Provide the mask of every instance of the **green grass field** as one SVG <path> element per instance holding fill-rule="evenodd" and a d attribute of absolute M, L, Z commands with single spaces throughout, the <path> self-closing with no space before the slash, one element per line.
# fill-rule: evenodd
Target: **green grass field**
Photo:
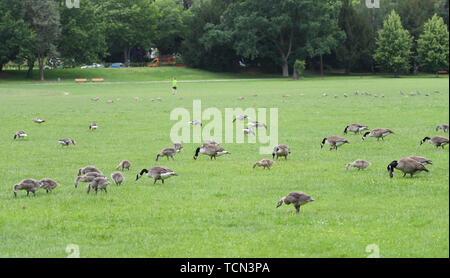
<path fill-rule="evenodd" d="M 234 75 L 207 74 L 199 71 L 161 68 L 149 69 L 134 79 L 128 71 L 113 73 L 98 69 L 94 77 L 107 76 L 105 84 L 77 84 L 65 79 L 61 82 L 0 81 L 0 212 L 0 257 L 67 257 L 66 248 L 68 244 L 78 244 L 81 257 L 367 257 L 366 246 L 377 244 L 380 257 L 449 257 L 449 151 L 436 148 L 427 143 L 419 147 L 419 141 L 426 136 L 449 135 L 443 131 L 435 132 L 435 125 L 449 122 L 449 79 L 429 76 L 393 78 L 379 76 L 308 78 L 298 81 L 280 79 L 201 82 L 182 82 L 188 80 L 239 78 Z M 270 172 L 252 168 L 253 163 L 269 155 L 259 155 L 259 144 L 221 144 L 230 154 L 211 161 L 203 155 L 195 162 L 192 157 L 198 144 L 184 144 L 184 149 L 171 162 L 165 159 L 155 162 L 155 156 L 162 148 L 172 146 L 169 133 L 175 121 L 168 119 L 173 108 L 182 107 L 191 110 L 194 99 L 202 100 L 202 108 L 274 107 L 279 109 L 279 143 L 290 145 L 292 153 L 288 160 L 277 161 Z M 80 167 L 93 164 L 109 176 L 123 158 L 134 163 L 130 171 L 124 171 L 125 183 L 119 187 L 111 184 L 108 193 L 86 194 L 84 182 L 74 189 L 73 182 Z M 391 180 L 385 167 L 393 161 L 411 155 L 425 156 L 433 161 L 428 173 L 420 173 L 412 178 L 403 178 L 398 170 Z M 15 199 L 11 188 L 23 178 L 41 179 L 46 177 L 54 179 L 62 185 L 49 195 L 43 189 L 34 197 L 21 190 Z M 345 125 L 359 121 L 372 129 L 380 127 L 390 128 L 396 133 L 379 142 L 374 137 L 362 142 L 360 135 L 342 135 Z M 136 182 L 135 177 L 139 170 L 158 165 L 168 166 L 180 175 L 155 185 L 145 176 Z M 277 201 L 291 191 L 303 191 L 317 200 L 304 206 L 298 215 L 292 206 L 276 207 Z M 319 146 L 323 138 L 332 135 L 344 136 L 351 142 L 335 152 Z M 360 173 L 354 168 L 346 171 L 345 164 L 359 158 L 372 162 L 372 166 Z M 169 80 L 175 74 L 179 81 L 179 96 L 171 96 Z M 72 137 L 78 145 L 62 149 L 57 140 L 63 137 Z M 385 98 L 351 94 L 355 90 L 384 94 Z M 13 141 L 13 134 L 22 129 L 28 133 L 28 139 Z M 406 98 L 398 93 L 402 90 L 407 93 L 421 91 L 421 95 Z M 93 120 L 99 124 L 99 129 L 92 133 L 87 127 Z M 31 122 L 35 116 L 47 120 L 42 126 Z M 155 97 L 161 97 L 163 102 L 150 102 Z M 91 97 L 100 97 L 100 102 L 91 102 Z M 106 99 L 121 100 L 107 105 Z"/>

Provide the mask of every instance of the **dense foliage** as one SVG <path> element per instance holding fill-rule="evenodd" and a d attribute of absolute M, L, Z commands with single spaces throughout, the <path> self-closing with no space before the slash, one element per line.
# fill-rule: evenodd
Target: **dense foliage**
<path fill-rule="evenodd" d="M 237 71 L 242 67 L 270 72 L 280 72 L 285 77 L 295 74 L 294 64 L 297 59 L 306 61 L 308 70 L 323 72 L 330 69 L 343 70 L 347 73 L 375 71 L 388 72 L 396 74 L 407 72 L 448 70 L 448 0 L 380 0 L 380 8 L 367 8 L 365 0 L 276 0 L 270 1 L 248 0 L 80 0 L 80 8 L 68 7 L 65 0 L 0 0 L 0 72 L 8 63 L 27 67 L 29 75 L 37 64 L 43 80 L 45 64 L 56 61 L 70 67 L 87 64 L 107 62 L 122 62 L 126 65 L 139 62 L 143 65 L 151 60 L 152 48 L 158 55 L 183 57 L 181 61 L 191 67 L 217 71 Z M 444 42 L 447 29 L 447 48 Z M 393 42 L 398 43 L 401 49 L 397 49 Z M 392 14 L 394 10 L 396 15 L 394 20 Z"/>

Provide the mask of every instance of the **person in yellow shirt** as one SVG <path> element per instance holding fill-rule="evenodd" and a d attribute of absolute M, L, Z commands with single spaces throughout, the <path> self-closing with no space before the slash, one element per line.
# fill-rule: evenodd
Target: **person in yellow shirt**
<path fill-rule="evenodd" d="M 175 95 L 177 91 L 177 81 L 175 77 L 173 78 L 172 87 L 172 94 Z"/>

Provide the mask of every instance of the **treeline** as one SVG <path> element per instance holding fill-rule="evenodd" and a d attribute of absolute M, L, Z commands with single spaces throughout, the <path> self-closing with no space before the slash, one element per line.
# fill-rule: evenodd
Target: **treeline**
<path fill-rule="evenodd" d="M 216 71 L 236 71 L 244 65 L 249 68 L 256 67 L 266 72 L 280 71 L 283 76 L 295 75 L 293 68 L 296 60 L 305 61 L 307 69 L 322 72 L 332 69 L 344 69 L 346 73 L 355 72 L 388 72 L 396 74 L 421 71 L 432 72 L 448 69 L 449 54 L 448 41 L 448 0 L 380 0 L 380 8 L 368 8 L 365 0 L 180 0 L 79 0 L 80 8 L 68 7 L 66 0 L 0 0 L 0 72 L 8 62 L 28 66 L 28 76 L 37 64 L 43 81 L 45 61 L 59 57 L 73 66 L 107 61 L 140 62 L 150 62 L 149 50 L 157 48 L 160 55 L 180 54 L 187 66 Z"/>

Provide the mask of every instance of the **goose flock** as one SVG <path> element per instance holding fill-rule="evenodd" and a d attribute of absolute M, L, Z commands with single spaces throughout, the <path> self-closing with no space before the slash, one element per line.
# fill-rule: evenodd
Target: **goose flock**
<path fill-rule="evenodd" d="M 75 189 L 80 182 L 88 183 L 87 193 L 94 189 L 96 195 L 99 190 L 108 193 L 107 188 L 111 183 L 102 171 L 93 166 L 86 166 L 79 169 L 74 181 Z M 416 156 L 410 156 L 402 159 L 392 161 L 387 167 L 388 174 L 392 178 L 395 170 L 403 171 L 403 178 L 408 174 L 412 177 L 419 172 L 430 172 L 424 165 L 431 165 L 432 161 L 424 157 Z M 13 186 L 14 197 L 20 189 L 26 191 L 28 197 L 30 192 L 35 196 L 38 189 L 44 189 L 48 193 L 60 185 L 55 181 L 48 178 L 39 180 L 28 178 Z M 378 141 L 391 134 L 395 134 L 392 130 L 385 128 L 377 128 L 370 130 L 368 126 L 358 123 L 352 123 L 343 128 L 346 136 L 350 131 L 356 135 L 365 132 L 361 138 L 364 142 L 367 137 L 374 137 Z M 193 159 L 197 160 L 200 155 L 209 156 L 210 160 L 215 160 L 219 157 L 231 153 L 214 141 L 206 140 L 203 144 L 195 149 Z M 144 175 L 154 180 L 153 184 L 160 180 L 162 184 L 169 178 L 179 176 L 174 170 L 164 166 L 156 166 L 149 169 L 142 169 L 136 176 L 136 182 Z M 287 161 L 291 151 L 290 147 L 283 143 L 274 147 L 272 154 L 272 159 L 264 158 L 254 163 L 253 168 L 259 167 L 269 170 L 280 157 Z M 298 213 L 302 205 L 315 200 L 307 194 L 302 192 L 292 192 L 278 201 L 277 208 L 284 204 L 292 204 Z M 250 116 L 241 114 L 234 117 L 233 122 L 247 120 L 248 124 L 243 130 L 246 135 L 256 135 L 256 129 L 261 128 L 267 129 L 267 124 L 251 120 Z M 111 180 L 118 186 L 125 182 L 125 176 L 119 171 L 130 170 L 132 163 L 128 160 L 122 160 L 111 175 Z M 174 160 L 176 155 L 183 149 L 183 144 L 176 142 L 172 146 L 162 149 L 156 156 L 156 161 L 163 157 Z M 339 147 L 350 143 L 347 139 L 339 136 L 329 136 L 322 139 L 321 148 L 326 144 L 330 146 L 330 151 L 335 150 Z M 420 146 L 427 141 L 437 148 L 442 148 L 449 143 L 449 139 L 443 136 L 437 136 L 431 137 L 427 136 L 420 141 Z M 373 165 L 369 161 L 359 159 L 346 164 L 345 168 L 357 168 L 359 172 Z M 71 138 L 63 138 L 57 141 L 63 148 L 78 144 Z M 27 134 L 23 129 L 15 133 L 13 139 L 20 139 L 25 140 Z M 449 132 L 449 124 L 440 124 L 435 127 L 435 131 Z M 187 124 L 203 127 L 202 122 L 198 120 L 192 120 Z M 94 131 L 100 127 L 95 121 L 89 125 L 89 130 Z M 46 121 L 39 118 L 33 118 L 32 121 L 40 125 Z M 366 92 L 354 92 L 353 95 L 371 95 Z M 99 97 L 93 97 L 92 101 L 99 102 Z M 327 93 L 323 93 L 322 97 L 327 97 Z M 114 103 L 111 99 L 105 103 Z M 282 97 L 291 97 L 287 94 Z M 349 97 L 345 93 L 343 97 Z M 138 96 L 134 100 L 139 101 Z M 156 100 L 162 101 L 161 97 Z M 421 94 L 418 92 L 413 95 Z"/>

